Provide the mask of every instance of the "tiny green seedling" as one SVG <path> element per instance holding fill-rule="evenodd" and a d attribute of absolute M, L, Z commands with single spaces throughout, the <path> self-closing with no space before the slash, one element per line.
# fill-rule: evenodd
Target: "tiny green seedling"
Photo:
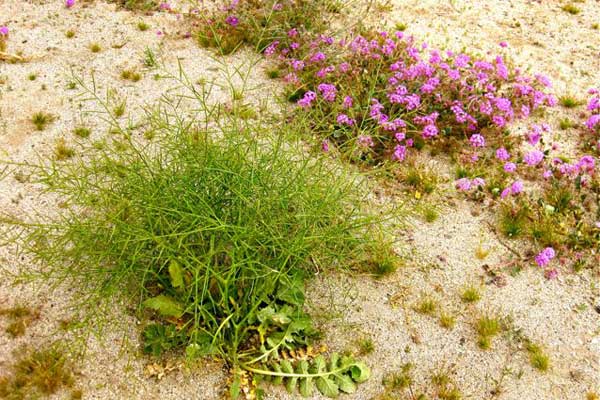
<path fill-rule="evenodd" d="M 125 69 L 123 70 L 122 70 L 120 75 L 122 79 L 127 80 L 134 82 L 138 82 L 142 77 L 140 73 L 134 70 L 129 69 Z"/>
<path fill-rule="evenodd" d="M 64 138 L 59 138 L 56 143 L 54 151 L 54 155 L 56 160 L 61 161 L 73 157 L 75 153 L 74 149 L 67 144 Z"/>
<path fill-rule="evenodd" d="M 562 130 L 567 130 L 572 128 L 576 126 L 576 123 L 571 120 L 567 118 L 564 118 L 559 121 L 559 128 Z"/>
<path fill-rule="evenodd" d="M 72 30 L 68 30 L 65 32 L 65 36 L 70 39 L 71 37 L 72 39 L 75 35 L 75 32 Z"/>
<path fill-rule="evenodd" d="M 448 313 L 444 312 L 443 311 L 440 315 L 439 320 L 440 326 L 444 328 L 449 330 L 453 329 L 456 323 L 456 320 L 454 316 Z"/>
<path fill-rule="evenodd" d="M 562 7 L 562 10 L 572 15 L 576 15 L 580 13 L 582 11 L 578 7 L 571 3 L 567 4 Z"/>
<path fill-rule="evenodd" d="M 473 286 L 468 286 L 470 287 L 465 288 L 461 294 L 461 300 L 465 303 L 473 303 L 478 302 L 481 298 L 480 292 L 477 288 Z"/>
<path fill-rule="evenodd" d="M 91 45 L 90 43 L 90 51 L 94 53 L 97 53 L 101 51 L 101 47 L 100 45 L 96 43 L 92 43 Z"/>
<path fill-rule="evenodd" d="M 414 308 L 418 313 L 426 315 L 433 315 L 437 309 L 437 304 L 433 299 L 425 297 Z"/>
<path fill-rule="evenodd" d="M 113 112 L 114 116 L 118 118 L 122 117 L 125 113 L 126 109 L 126 102 L 125 100 L 121 100 L 113 109 Z"/>
<path fill-rule="evenodd" d="M 47 126 L 55 120 L 55 118 L 53 115 L 43 112 L 37 112 L 32 116 L 31 120 L 34 125 L 36 128 L 36 130 L 41 131 L 45 130 Z"/>
<path fill-rule="evenodd" d="M 571 95 L 564 95 L 559 98 L 559 101 L 560 105 L 566 108 L 574 108 L 584 104 L 582 101 Z"/>
<path fill-rule="evenodd" d="M 28 76 L 28 80 L 33 81 L 35 81 L 37 78 L 37 74 L 33 73 L 30 73 Z"/>
<path fill-rule="evenodd" d="M 91 135 L 91 131 L 90 128 L 83 126 L 78 126 L 74 129 L 73 133 L 77 136 L 83 138 L 87 138 Z"/>
<path fill-rule="evenodd" d="M 540 346 L 533 343 L 527 343 L 526 349 L 529 354 L 529 360 L 532 367 L 542 372 L 546 372 L 550 367 L 550 360 L 548 355 L 544 353 Z"/>
<path fill-rule="evenodd" d="M 138 30 L 143 32 L 148 30 L 151 27 L 147 23 L 143 21 L 139 21 L 137 24 L 137 26 Z"/>
<path fill-rule="evenodd" d="M 497 317 L 485 315 L 476 320 L 475 325 L 475 329 L 479 337 L 477 343 L 480 348 L 486 350 L 490 348 L 492 339 L 495 336 L 502 330 L 502 326 L 500 321 Z"/>

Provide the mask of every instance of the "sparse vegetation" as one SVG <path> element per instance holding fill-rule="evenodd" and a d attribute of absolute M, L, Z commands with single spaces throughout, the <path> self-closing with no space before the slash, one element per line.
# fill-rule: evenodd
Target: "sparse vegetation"
<path fill-rule="evenodd" d="M 33 115 L 31 119 L 31 120 L 34 125 L 36 129 L 36 130 L 41 131 L 45 130 L 47 126 L 55 120 L 55 118 L 53 115 L 43 112 L 38 112 L 34 114 Z"/>

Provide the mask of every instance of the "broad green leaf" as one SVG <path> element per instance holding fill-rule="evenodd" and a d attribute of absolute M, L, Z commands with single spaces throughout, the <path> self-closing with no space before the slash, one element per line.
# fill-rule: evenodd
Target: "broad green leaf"
<path fill-rule="evenodd" d="M 183 275 L 183 271 L 179 263 L 175 260 L 171 260 L 168 267 L 168 270 L 172 286 L 177 289 L 184 287 Z"/>
<path fill-rule="evenodd" d="M 155 297 L 145 300 L 143 304 L 145 307 L 150 308 L 156 311 L 163 316 L 170 317 L 174 317 L 178 318 L 182 316 L 184 312 L 182 305 L 171 297 L 164 295 L 160 295 Z"/>
<path fill-rule="evenodd" d="M 371 373 L 369 368 L 364 363 L 360 362 L 356 362 L 355 364 L 350 367 L 350 373 L 353 380 L 358 383 L 361 383 L 365 381 L 370 377 Z"/>
<path fill-rule="evenodd" d="M 346 393 L 354 393 L 356 390 L 356 385 L 348 375 L 340 374 L 336 374 L 335 377 L 335 381 L 338 386 L 340 390 Z"/>
<path fill-rule="evenodd" d="M 290 361 L 286 360 L 282 360 L 281 363 L 281 368 L 284 373 L 292 374 L 294 371 Z"/>
<path fill-rule="evenodd" d="M 313 388 L 312 377 L 308 377 L 306 378 L 300 378 L 299 383 L 299 390 L 300 394 L 304 397 L 308 397 L 312 394 Z M 297 370 L 297 373 L 300 374 L 308 375 L 309 363 L 305 360 L 300 360 Z"/>
<path fill-rule="evenodd" d="M 316 379 L 316 385 L 318 389 L 324 396 L 332 398 L 339 396 L 339 390 L 337 384 L 333 380 L 326 377 L 320 377 Z"/>
<path fill-rule="evenodd" d="M 258 320 L 263 323 L 268 321 L 275 312 L 274 308 L 270 306 L 263 308 L 259 311 L 257 313 Z"/>

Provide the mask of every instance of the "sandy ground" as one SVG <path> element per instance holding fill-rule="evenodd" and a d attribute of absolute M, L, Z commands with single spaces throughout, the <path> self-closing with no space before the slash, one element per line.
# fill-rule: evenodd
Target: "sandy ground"
<path fill-rule="evenodd" d="M 497 264 L 510 256 L 486 224 L 494 217 L 454 197 L 449 189 L 448 198 L 440 199 L 441 217 L 431 224 L 415 219 L 410 227 L 394 231 L 403 251 L 413 248 L 406 267 L 384 280 L 374 281 L 365 277 L 320 276 L 309 289 L 315 300 L 313 311 L 326 333 L 325 341 L 333 349 L 356 348 L 357 337 L 371 337 L 375 350 L 364 357 L 375 375 L 348 399 L 371 399 L 383 391 L 382 377 L 408 362 L 414 363 L 414 391 L 431 392 L 430 376 L 437 371 L 447 371 L 467 399 L 583 399 L 588 391 L 600 392 L 600 314 L 593 308 L 600 304 L 598 277 L 586 272 L 576 275 L 563 270 L 557 280 L 547 281 L 539 270 L 530 266 L 514 276 L 503 272 L 502 285 L 492 283 L 483 266 Z M 57 138 L 63 137 L 74 143 L 73 127 L 84 122 L 93 128 L 92 142 L 107 136 L 107 125 L 100 118 L 82 112 L 90 107 L 80 95 L 81 89 L 68 90 L 74 74 L 89 81 L 93 70 L 102 97 L 110 87 L 127 100 L 127 115 L 136 115 L 177 86 L 173 80 L 154 78 L 168 71 L 176 72 L 179 61 L 193 83 L 200 79 L 224 83 L 223 66 L 245 65 L 246 71 L 256 58 L 245 52 L 220 62 L 189 39 L 181 38 L 187 30 L 175 14 L 135 15 L 101 2 L 67 11 L 59 1 L 30 1 L 0 0 L 0 24 L 11 26 L 10 52 L 21 51 L 32 60 L 23 64 L 0 64 L 0 154 L 18 160 L 35 160 L 36 154 L 52 152 Z M 552 77 L 558 94 L 582 92 L 600 81 L 600 31 L 590 29 L 593 22 L 600 22 L 600 2 L 591 0 L 576 5 L 583 11 L 575 16 L 562 12 L 559 1 L 392 1 L 383 23 L 405 22 L 408 32 L 433 44 L 458 49 L 464 46 L 484 52 L 499 50 L 498 41 L 507 40 L 514 63 Z M 152 361 L 139 355 L 137 321 L 125 304 L 114 304 L 115 326 L 109 325 L 100 338 L 92 336 L 86 340 L 87 353 L 79 363 L 78 385 L 87 399 L 218 399 L 225 377 L 220 365 L 210 362 L 189 372 L 174 371 L 158 382 L 144 376 L 144 370 Z M 7 278 L 0 280 L 0 305 L 4 307 L 24 303 L 39 307 L 41 316 L 21 338 L 13 339 L 3 332 L 6 321 L 0 319 L 0 372 L 9 364 L 14 350 L 27 343 L 35 345 L 61 337 L 60 320 L 71 319 L 69 290 L 54 292 L 28 284 L 15 285 Z M 507 334 L 496 338 L 490 351 L 479 350 L 472 321 L 485 312 L 510 317 L 514 327 L 547 350 L 553 365 L 545 375 L 534 370 Z M 0 181 L 0 208 L 25 215 L 39 209 L 50 212 L 55 205 L 54 199 L 43 197 L 34 186 L 10 178 Z M 456 316 L 456 325 L 452 331 L 440 327 L 437 318 L 418 314 L 413 308 L 425 294 L 434 298 L 444 310 Z M 262 93 L 274 92 L 260 65 L 252 70 L 246 84 Z M 482 287 L 481 302 L 467 306 L 459 301 L 460 290 L 470 283 Z M 59 117 L 44 132 L 35 131 L 28 119 L 39 110 Z M 160 69 L 147 69 L 142 64 L 146 47 L 152 49 L 165 64 Z M 123 68 L 135 68 L 144 75 L 139 83 L 124 82 L 119 76 Z M 15 264 L 14 249 L 1 249 L 0 266 L 10 272 Z M 228 103 L 229 90 L 216 88 L 210 101 Z M 274 387 L 266 398 L 287 399 L 295 398 Z M 480 245 L 492 250 L 484 261 L 474 255 Z M 141 33 L 135 25 L 142 19 L 152 27 Z M 93 54 L 89 49 L 90 43 L 98 43 L 103 50 Z M 564 110 L 549 111 L 552 123 Z M 71 28 L 77 34 L 70 40 L 64 34 Z M 233 77 L 235 86 L 241 87 L 244 79 Z M 494 398 L 493 393 L 500 380 L 502 390 Z M 397 201 L 391 197 L 382 196 L 381 201 Z M 570 112 L 574 118 L 580 110 Z"/>

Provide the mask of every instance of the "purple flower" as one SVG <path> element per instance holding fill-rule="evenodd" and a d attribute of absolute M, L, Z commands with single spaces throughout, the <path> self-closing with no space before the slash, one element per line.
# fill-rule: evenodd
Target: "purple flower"
<path fill-rule="evenodd" d="M 524 186 L 522 182 L 518 180 L 514 182 L 513 183 L 510 188 L 512 194 L 515 195 L 516 195 L 522 192 Z"/>
<path fill-rule="evenodd" d="M 471 181 L 467 178 L 461 178 L 454 182 L 457 189 L 463 191 L 469 191 L 467 190 L 471 189 Z"/>
<path fill-rule="evenodd" d="M 355 121 L 347 116 L 346 114 L 341 113 L 337 116 L 337 120 L 338 124 L 342 125 L 346 125 L 350 126 L 354 125 L 354 123 Z"/>
<path fill-rule="evenodd" d="M 394 150 L 393 157 L 392 156 L 393 159 L 398 161 L 402 161 L 405 159 L 406 155 L 406 146 L 401 145 L 397 145 Z"/>
<path fill-rule="evenodd" d="M 505 48 L 508 46 L 507 42 L 503 41 L 502 41 L 499 43 L 500 47 Z"/>
<path fill-rule="evenodd" d="M 164 10 L 167 11 L 171 10 L 171 6 L 170 4 L 166 2 L 162 2 L 161 4 L 160 2 L 159 8 L 160 10 Z M 70 1 L 75 1 L 73 0 L 67 0 L 67 2 Z"/>
<path fill-rule="evenodd" d="M 478 178 L 474 178 L 471 183 L 472 183 L 472 185 L 477 187 L 481 187 L 485 186 L 485 181 L 483 178 L 477 177 Z"/>
<path fill-rule="evenodd" d="M 7 36 L 9 33 L 9 28 L 6 26 L 1 26 L 0 29 L 0 36 Z"/>
<path fill-rule="evenodd" d="M 534 150 L 530 152 L 525 154 L 523 158 L 524 162 L 531 166 L 535 166 L 539 164 L 543 159 L 544 158 L 544 154 L 542 151 L 538 150 Z"/>
<path fill-rule="evenodd" d="M 343 102 L 344 109 L 345 108 L 351 108 L 353 105 L 353 101 L 352 97 L 348 96 L 345 96 Z"/>
<path fill-rule="evenodd" d="M 65 6 L 68 8 L 70 8 L 74 6 L 75 2 L 75 0 L 66 0 L 65 2 Z"/>
<path fill-rule="evenodd" d="M 544 249 L 535 257 L 535 261 L 540 267 L 544 267 L 549 264 L 551 260 L 555 257 L 555 252 L 553 248 L 552 247 L 548 247 Z"/>
<path fill-rule="evenodd" d="M 322 83 L 318 85 L 318 89 L 321 93 L 326 101 L 331 102 L 335 101 L 335 99 L 337 91 L 336 86 L 332 84 Z"/>
<path fill-rule="evenodd" d="M 423 128 L 422 135 L 423 138 L 431 138 L 437 136 L 438 132 L 438 128 L 434 125 L 430 124 L 431 125 L 427 125 Z"/>
<path fill-rule="evenodd" d="M 596 115 L 592 115 L 586 122 L 586 126 L 589 128 L 587 129 L 594 131 L 597 125 L 598 126 L 600 127 L 600 114 L 594 114 Z"/>
<path fill-rule="evenodd" d="M 311 106 L 312 102 L 316 99 L 316 93 L 312 91 L 307 91 L 304 95 L 297 103 L 300 107 L 306 108 Z"/>
<path fill-rule="evenodd" d="M 515 172 L 517 168 L 516 164 L 511 162 L 508 162 L 504 164 L 503 168 L 505 172 L 511 173 Z"/>
<path fill-rule="evenodd" d="M 496 158 L 502 161 L 506 161 L 511 158 L 507 150 L 503 147 L 502 147 L 496 150 Z"/>
<path fill-rule="evenodd" d="M 232 15 L 230 15 L 226 17 L 225 22 L 231 26 L 235 27 L 239 24 L 239 20 L 236 16 Z"/>
<path fill-rule="evenodd" d="M 473 134 L 470 138 L 469 140 L 472 146 L 476 148 L 485 146 L 485 139 L 482 135 L 478 134 Z"/>

